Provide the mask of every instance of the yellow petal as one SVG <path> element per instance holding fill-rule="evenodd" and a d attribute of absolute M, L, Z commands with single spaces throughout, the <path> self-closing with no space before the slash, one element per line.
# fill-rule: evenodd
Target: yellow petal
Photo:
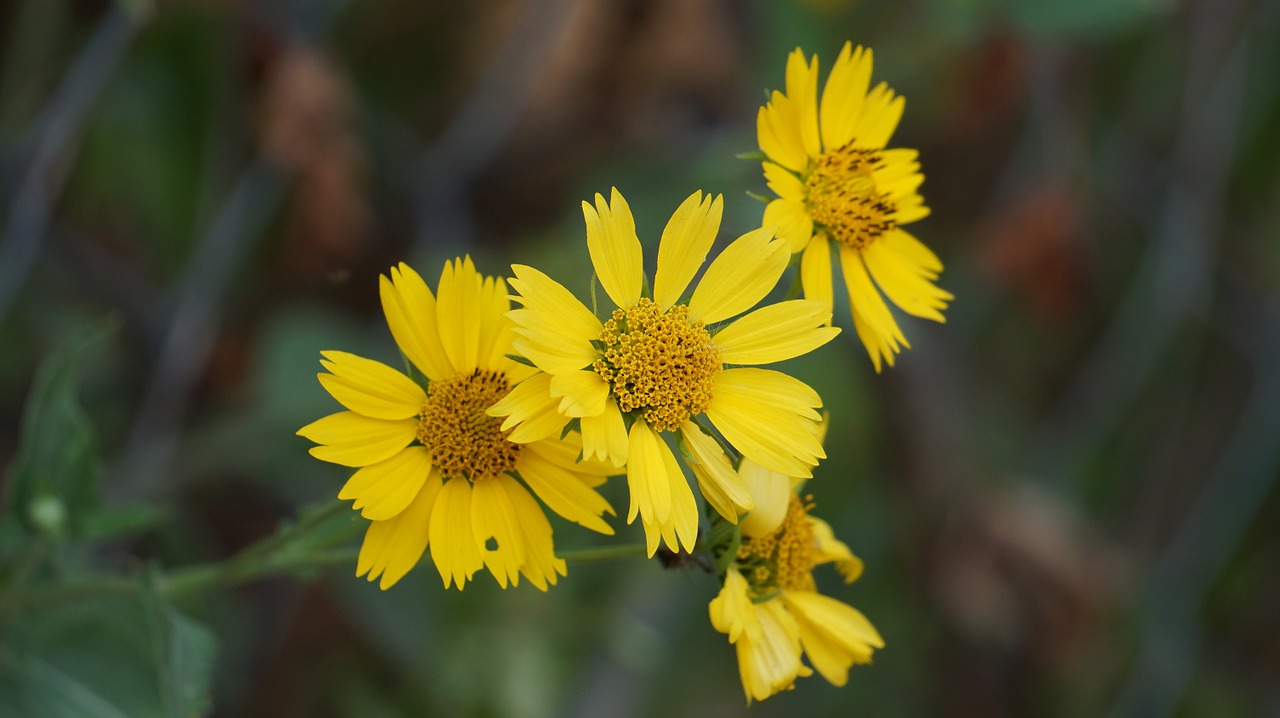
<path fill-rule="evenodd" d="M 686 462 L 693 471 L 702 494 L 709 504 L 729 522 L 736 524 L 741 513 L 751 510 L 754 504 L 746 487 L 715 439 L 707 434 L 692 421 L 687 420 L 680 426 L 680 437 L 686 452 Z"/>
<path fill-rule="evenodd" d="M 631 524 L 639 513 L 644 523 L 659 523 L 666 520 L 670 514 L 671 500 L 671 487 L 676 477 L 669 476 L 662 452 L 669 452 L 659 434 L 655 432 L 642 420 L 637 419 L 629 431 L 629 458 L 627 464 L 627 476 L 631 500 L 627 521 Z"/>
<path fill-rule="evenodd" d="M 491 416 L 506 417 L 501 427 L 503 431 L 512 430 L 507 439 L 512 442 L 522 444 L 541 440 L 559 433 L 570 420 L 555 409 L 559 401 L 550 395 L 551 374 L 538 373 L 518 385 L 485 412 Z"/>
<path fill-rule="evenodd" d="M 821 148 L 818 123 L 817 86 L 819 72 L 817 56 L 813 56 L 810 62 L 806 63 L 803 52 L 798 48 L 789 55 L 786 67 L 786 95 L 796 104 L 801 140 L 807 155 L 814 158 L 821 153 Z"/>
<path fill-rule="evenodd" d="M 431 472 L 432 466 L 430 455 L 427 449 L 421 446 L 409 446 L 386 460 L 360 469 L 349 479 L 340 492 L 338 498 L 344 500 L 354 500 L 353 509 L 361 510 L 362 517 L 372 520 L 387 520 L 403 511 L 418 493 Z"/>
<path fill-rule="evenodd" d="M 681 545 L 686 553 L 692 554 L 696 543 L 698 524 L 698 512 L 696 500 L 679 464 L 674 455 L 664 442 L 662 446 L 663 461 L 666 466 L 667 475 L 674 478 L 671 485 L 672 503 L 670 515 L 665 521 L 654 524 L 645 524 L 646 542 L 651 545 L 659 534 L 671 551 L 679 553 Z M 648 555 L 653 556 L 654 549 L 650 547 Z"/>
<path fill-rule="evenodd" d="M 348 411 L 334 414 L 318 420 L 298 430 L 297 434 L 319 444 L 309 450 L 311 455 L 324 461 L 352 467 L 360 467 L 381 462 L 403 449 L 415 438 L 418 425 L 417 419 L 391 420 L 375 419 Z"/>
<path fill-rule="evenodd" d="M 619 308 L 629 307 L 639 301 L 643 277 L 642 249 L 636 233 L 633 216 L 627 203 L 617 189 L 613 188 L 609 203 L 599 194 L 595 194 L 595 208 L 586 202 L 582 203 L 586 229 L 588 250 L 598 279 L 606 292 Z"/>
<path fill-rule="evenodd" d="M 758 640 L 761 630 L 759 620 L 749 594 L 749 585 L 737 568 L 731 566 L 726 572 L 724 583 L 718 594 L 709 604 L 709 611 L 711 623 L 716 630 L 727 635 L 730 643 L 737 643 L 743 636 L 750 640 Z"/>
<path fill-rule="evenodd" d="M 713 397 L 705 413 L 715 426 L 740 453 L 765 467 L 788 476 L 810 477 L 811 468 L 826 455 L 816 437 L 816 428 L 820 416 L 812 409 L 822 402 L 815 392 L 802 382 L 780 372 L 753 368 L 739 368 L 724 371 L 717 376 Z"/>
<path fill-rule="evenodd" d="M 833 685 L 842 686 L 846 683 L 850 665 L 870 662 L 874 648 L 883 648 L 883 641 L 873 626 L 859 611 L 837 600 L 815 592 L 801 591 L 784 591 L 783 596 L 791 615 L 795 617 L 804 650 L 816 670 Z"/>
<path fill-rule="evenodd" d="M 603 324 L 565 288 L 538 270 L 522 265 L 512 265 L 515 276 L 509 282 L 518 295 L 514 298 L 526 308 L 508 312 L 508 316 L 517 326 L 512 344 L 520 354 L 527 357 L 545 371 L 575 370 L 586 366 L 594 360 L 596 353 L 590 342 L 597 339 L 603 330 Z"/>
<path fill-rule="evenodd" d="M 820 109 L 820 117 L 823 143 L 827 150 L 839 148 L 854 139 L 854 129 L 861 112 L 872 74 L 873 56 L 871 50 L 859 46 L 851 52 L 851 44 L 846 42 L 831 71 L 823 90 Z"/>
<path fill-rule="evenodd" d="M 621 413 L 614 399 L 610 396 L 606 401 L 605 409 L 600 415 L 581 418 L 580 423 L 583 455 L 584 459 L 597 458 L 610 463 L 617 467 L 625 466 L 629 456 L 629 442 L 628 433 Z"/>
<path fill-rule="evenodd" d="M 936 278 L 943 268 L 941 261 L 929 248 L 908 232 L 901 230 L 896 230 L 885 235 L 877 242 L 898 256 L 900 260 L 914 267 L 917 273 L 930 278 Z"/>
<path fill-rule="evenodd" d="M 878 339 L 893 352 L 899 351 L 899 345 L 906 345 L 906 340 L 878 290 L 873 285 L 864 264 L 862 253 L 842 246 L 840 253 L 842 271 L 848 291 L 850 303 L 855 314 Z"/>
<path fill-rule="evenodd" d="M 517 469 L 527 485 L 551 510 L 568 520 L 603 534 L 612 535 L 615 531 L 603 520 L 602 515 L 613 511 L 607 500 L 591 487 L 573 471 L 573 456 L 567 457 L 560 449 L 564 443 L 554 439 L 528 444 L 523 447 Z"/>
<path fill-rule="evenodd" d="M 523 538 L 525 557 L 521 572 L 533 585 L 543 591 L 547 590 L 548 583 L 554 585 L 566 572 L 566 562 L 554 555 L 553 534 L 552 528 L 541 508 L 529 493 L 510 477 L 504 477 L 503 485 L 514 509 Z"/>
<path fill-rule="evenodd" d="M 837 539 L 828 523 L 810 514 L 809 519 L 812 528 L 817 549 L 816 562 L 820 564 L 834 562 L 838 571 L 842 574 L 846 583 L 851 583 L 859 578 L 863 570 L 863 562 L 851 552 L 847 545 Z"/>
<path fill-rule="evenodd" d="M 436 314 L 436 299 L 419 274 L 406 264 L 401 263 L 389 271 L 390 277 L 380 276 L 380 294 L 383 310 L 396 343 L 410 360 L 430 381 L 451 377 L 455 372 L 441 344 Z"/>
<path fill-rule="evenodd" d="M 871 149 L 881 149 L 886 145 L 901 118 L 905 104 L 905 99 L 896 95 L 883 81 L 867 95 L 854 129 L 854 137 L 859 146 Z"/>
<path fill-rule="evenodd" d="M 716 334 L 713 341 L 720 353 L 722 363 L 729 365 L 753 365 L 777 362 L 803 355 L 826 343 L 839 334 L 840 328 L 823 325 L 831 323 L 831 308 L 818 300 L 791 300 L 761 307 L 731 323 Z"/>
<path fill-rule="evenodd" d="M 367 531 L 357 561 L 357 577 L 367 575 L 370 582 L 381 576 L 380 588 L 385 591 L 397 582 L 418 563 L 428 543 L 430 518 L 441 484 L 438 474 L 428 478 L 410 504 L 391 519 L 372 522 Z"/>
<path fill-rule="evenodd" d="M 863 250 L 862 257 L 880 289 L 901 309 L 911 315 L 939 322 L 946 322 L 942 312 L 953 295 L 935 285 L 915 270 L 913 266 L 902 262 L 897 254 L 877 241 Z"/>
<path fill-rule="evenodd" d="M 597 416 L 604 412 L 609 394 L 609 384 L 594 371 L 589 369 L 555 374 L 549 388 L 551 396 L 561 399 L 557 411 L 569 417 L 578 417 Z"/>
<path fill-rule="evenodd" d="M 506 589 L 508 582 L 518 586 L 521 567 L 525 560 L 524 539 L 515 511 L 503 483 L 504 479 L 514 481 L 505 475 L 480 479 L 472 485 L 471 498 L 471 529 L 475 546 L 482 556 L 483 562 L 500 586 Z"/>
<path fill-rule="evenodd" d="M 772 290 L 785 270 L 790 256 L 789 247 L 786 242 L 772 238 L 773 229 L 761 228 L 743 235 L 728 246 L 711 264 L 697 286 L 689 303 L 689 320 L 711 324 L 737 315 L 751 308 Z"/>
<path fill-rule="evenodd" d="M 743 481 L 755 503 L 755 508 L 742 519 L 740 526 L 743 536 L 754 538 L 764 536 L 776 530 L 782 523 L 788 511 L 792 494 L 791 477 L 768 470 L 748 458 L 743 458 L 738 471 Z"/>
<path fill-rule="evenodd" d="M 786 241 L 792 254 L 800 251 L 805 247 L 813 233 L 813 221 L 804 204 L 799 201 L 779 198 L 772 201 L 766 206 L 762 222 L 763 227 L 774 226 L 777 231 L 776 236 L 780 239 Z"/>
<path fill-rule="evenodd" d="M 804 200 L 806 192 L 805 186 L 797 176 L 792 172 L 775 163 L 766 161 L 762 163 L 764 175 L 769 187 L 779 198 L 798 202 Z"/>
<path fill-rule="evenodd" d="M 759 109 L 757 117 L 757 132 L 760 149 L 771 161 L 795 172 L 800 172 L 806 169 L 809 159 L 800 130 L 800 109 L 785 94 L 775 91 L 767 104 Z"/>
<path fill-rule="evenodd" d="M 475 310 L 480 323 L 478 363 L 479 368 L 489 370 L 510 371 L 516 365 L 506 356 L 512 353 L 513 323 L 506 315 L 510 308 L 507 285 L 504 279 L 492 277 L 485 277 L 480 295 L 480 305 Z"/>
<path fill-rule="evenodd" d="M 400 372 L 379 362 L 340 351 L 320 352 L 324 358 L 320 364 L 332 374 L 319 374 L 318 378 L 327 391 L 348 409 L 373 418 L 395 420 L 417 416 L 426 398 L 426 392 L 414 381 Z"/>
<path fill-rule="evenodd" d="M 894 366 L 897 349 L 896 344 L 892 344 L 876 333 L 858 312 L 857 307 L 852 307 L 852 314 L 856 333 L 871 359 L 876 372 L 880 373 L 882 369 L 882 362 L 887 363 L 890 367 Z"/>
<path fill-rule="evenodd" d="M 721 195 L 702 197 L 701 191 L 695 191 L 675 211 L 665 228 L 660 242 L 653 294 L 654 301 L 664 310 L 677 303 L 705 259 L 713 244 L 719 229 L 723 212 L 723 200 Z"/>
<path fill-rule="evenodd" d="M 781 691 L 792 687 L 796 678 L 812 673 L 801 661 L 801 648 L 798 628 L 795 620 L 788 612 L 780 600 L 772 599 L 755 605 L 761 628 L 758 640 L 741 640 L 736 644 L 740 673 L 748 699 L 763 700 Z"/>
<path fill-rule="evenodd" d="M 823 302 L 830 312 L 834 300 L 830 243 L 826 234 L 820 232 L 812 237 L 802 256 L 800 270 L 804 298 Z"/>
<path fill-rule="evenodd" d="M 480 324 L 477 310 L 481 305 L 481 290 L 483 282 L 468 256 L 461 260 L 446 262 L 439 282 L 436 311 L 441 341 L 446 354 L 457 372 L 467 372 L 478 366 L 480 338 Z"/>
<path fill-rule="evenodd" d="M 472 531 L 472 486 L 466 479 L 456 477 L 447 480 L 439 492 L 432 509 L 429 531 L 429 545 L 433 560 L 442 578 L 446 589 L 455 583 L 461 591 L 465 584 L 484 564 Z"/>

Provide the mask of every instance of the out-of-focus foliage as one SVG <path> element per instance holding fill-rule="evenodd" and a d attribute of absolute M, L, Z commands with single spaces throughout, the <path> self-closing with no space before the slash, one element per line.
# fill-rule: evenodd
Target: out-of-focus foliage
<path fill-rule="evenodd" d="M 0 608 L 42 585 L 72 586 L 100 574 L 122 577 L 110 592 L 39 611 L 0 609 L 0 715 L 400 716 L 739 715 L 744 708 L 731 648 L 706 617 L 716 581 L 698 569 L 639 561 L 575 564 L 552 592 L 502 591 L 486 581 L 446 593 L 429 563 L 385 593 L 339 566 L 312 582 L 287 578 L 175 597 L 162 584 L 171 571 L 230 557 L 341 487 L 347 472 L 312 461 L 295 429 L 336 408 L 315 379 L 320 350 L 339 349 L 399 364 L 378 309 L 377 274 L 406 259 L 430 279 L 445 259 L 469 251 L 485 273 L 529 263 L 585 293 L 591 278 L 578 202 L 616 185 L 630 200 L 649 257 L 672 207 L 696 188 L 726 195 L 723 241 L 760 223 L 760 166 L 733 156 L 756 148 L 754 118 L 765 88 L 781 87 L 785 54 L 799 45 L 828 65 L 846 39 L 875 48 L 876 74 L 908 99 L 893 145 L 919 148 L 932 216 L 913 227 L 947 264 L 940 283 L 957 296 L 945 325 L 906 324 L 912 347 L 886 375 L 873 374 L 841 305 L 835 319 L 850 335 L 786 367 L 820 391 L 832 415 L 827 459 L 808 486 L 821 514 L 867 565 L 858 583 L 821 588 L 865 612 L 887 643 L 841 690 L 813 680 L 750 709 L 757 715 L 1242 715 L 1280 711 L 1279 521 L 1280 293 L 1280 8 L 1274 0 L 882 0 L 424 3 L 413 0 L 301 0 L 297 2 L 16 0 L 0 8 L 0 293 L 0 348 L 0 463 L 3 473 Z M 556 522 L 558 547 L 588 546 L 596 538 Z M 605 489 L 620 513 L 629 499 L 620 480 Z M 620 541 L 639 540 L 638 528 L 617 522 Z"/>

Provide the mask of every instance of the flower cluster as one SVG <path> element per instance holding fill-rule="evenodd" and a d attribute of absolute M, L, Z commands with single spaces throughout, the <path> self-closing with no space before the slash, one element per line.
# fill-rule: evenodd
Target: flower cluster
<path fill-rule="evenodd" d="M 434 291 L 404 263 L 381 278 L 382 309 L 407 371 L 340 351 L 322 351 L 320 383 L 346 409 L 301 428 L 316 458 L 356 469 L 338 495 L 369 521 L 356 572 L 389 589 L 428 552 L 446 587 L 463 587 L 483 568 L 504 588 L 525 579 L 544 591 L 567 572 L 545 510 L 599 533 L 611 534 L 612 505 L 596 490 L 612 475 L 624 475 L 630 499 L 625 522 L 642 524 L 646 553 L 705 553 L 713 560 L 722 589 L 710 603 L 710 621 L 735 647 L 747 700 L 763 700 L 814 671 L 842 686 L 851 665 L 868 662 L 883 640 L 862 613 L 817 591 L 814 567 L 832 562 L 848 582 L 859 577 L 863 565 L 812 511 L 814 500 L 800 491 L 824 457 L 822 399 L 809 384 L 768 366 L 812 352 L 835 338 L 831 249 L 837 249 L 855 330 L 878 371 L 908 344 L 883 297 L 908 314 L 940 321 L 950 294 L 934 285 L 942 266 L 936 256 L 902 227 L 927 215 L 915 151 L 886 148 L 904 102 L 882 83 L 870 90 L 871 51 L 846 45 L 817 96 L 818 65 L 797 49 L 787 60 L 785 92 L 775 92 L 757 119 L 764 178 L 777 197 L 764 208 L 762 225 L 737 237 L 712 258 L 724 211 L 724 198 L 695 191 L 674 211 L 661 233 L 651 287 L 632 210 L 618 189 L 582 203 L 587 249 L 607 305 L 588 307 L 569 289 L 534 267 L 515 264 L 508 279 L 480 275 L 468 256 L 446 263 Z M 797 253 L 803 299 L 770 302 Z"/>

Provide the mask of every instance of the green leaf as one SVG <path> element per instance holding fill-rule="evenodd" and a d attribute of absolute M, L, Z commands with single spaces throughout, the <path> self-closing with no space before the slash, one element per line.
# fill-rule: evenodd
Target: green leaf
<path fill-rule="evenodd" d="M 519 364 L 529 367 L 537 368 L 532 361 L 520 355 L 514 354 L 504 354 L 505 357 Z"/>
<path fill-rule="evenodd" d="M 217 640 L 208 628 L 177 611 L 157 590 L 154 576 L 148 576 L 143 596 L 152 642 L 153 656 L 158 682 L 160 703 L 163 707 L 163 714 L 172 718 L 184 718 L 208 713 L 211 707 L 210 686 Z"/>
<path fill-rule="evenodd" d="M 768 160 L 768 156 L 758 150 L 750 152 L 740 153 L 735 155 L 736 158 L 741 160 L 762 161 Z"/>
<path fill-rule="evenodd" d="M 93 430 L 77 398 L 85 362 L 115 330 L 115 323 L 109 320 L 85 337 L 66 343 L 45 360 L 37 372 L 23 414 L 19 446 L 9 472 L 13 499 L 9 510 L 27 531 L 56 538 L 80 533 L 85 516 L 98 507 L 97 458 Z"/>

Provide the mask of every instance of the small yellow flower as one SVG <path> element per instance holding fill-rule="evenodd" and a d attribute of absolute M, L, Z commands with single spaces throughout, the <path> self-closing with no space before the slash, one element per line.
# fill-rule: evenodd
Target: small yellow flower
<path fill-rule="evenodd" d="M 809 386 L 783 373 L 754 367 L 799 356 L 829 341 L 839 330 L 828 326 L 830 309 L 818 301 L 794 300 L 761 307 L 731 322 L 766 297 L 785 270 L 790 255 L 786 243 L 773 238 L 772 229 L 759 229 L 737 238 L 711 263 L 689 298 L 683 297 L 716 238 L 723 210 L 723 199 L 695 192 L 674 212 L 661 237 L 652 294 L 644 297 L 643 257 L 630 208 L 615 188 L 609 203 L 597 193 L 594 205 L 583 202 L 588 248 L 599 282 L 613 305 L 604 322 L 559 284 L 534 268 L 515 264 L 511 283 L 523 308 L 512 311 L 516 350 L 541 370 L 517 387 L 490 412 L 503 417 L 512 442 L 534 441 L 557 434 L 574 418 L 582 430 L 583 454 L 626 467 L 631 500 L 628 522 L 641 518 L 650 556 L 662 540 L 674 551 L 692 551 L 698 526 L 697 503 L 663 434 L 674 434 L 708 502 L 731 523 L 752 506 L 750 496 L 717 443 L 697 421 L 701 415 L 740 453 L 776 470 L 803 476 L 825 455 L 815 434 L 821 400 Z"/>
<path fill-rule="evenodd" d="M 869 621 L 856 609 L 818 592 L 811 572 L 818 564 L 833 563 L 849 583 L 859 578 L 863 564 L 843 543 L 836 539 L 829 525 L 808 513 L 813 506 L 800 500 L 791 489 L 801 483 L 744 460 L 741 470 L 757 505 L 740 526 L 742 541 L 724 577 L 723 588 L 709 606 L 710 619 L 716 630 L 727 634 L 737 653 L 740 675 L 748 701 L 765 699 L 780 691 L 792 688 L 795 680 L 813 673 L 801 660 L 805 654 L 816 671 L 834 685 L 844 686 L 850 666 L 870 662 L 874 648 L 883 648 L 883 641 Z"/>
<path fill-rule="evenodd" d="M 385 364 L 343 352 L 323 351 L 321 385 L 347 409 L 303 427 L 297 433 L 317 443 L 309 453 L 322 460 L 358 469 L 342 489 L 338 498 L 354 500 L 353 507 L 371 522 L 358 558 L 357 574 L 388 588 L 415 566 L 428 546 L 446 589 L 455 582 L 459 589 L 482 567 L 487 567 L 501 586 L 518 585 L 521 574 L 543 591 L 565 573 L 565 562 L 554 554 L 551 525 L 530 490 L 562 517 L 604 534 L 614 533 L 601 515 L 613 509 L 595 489 L 615 470 L 600 461 L 577 461 L 582 445 L 576 433 L 517 444 L 509 440 L 499 421 L 485 413 L 533 370 L 509 359 L 512 325 L 505 315 L 510 307 L 503 280 L 478 274 L 469 257 L 446 263 L 435 296 L 415 270 L 402 263 L 380 279 L 383 310 L 396 343 L 426 380 L 425 386 Z"/>
<path fill-rule="evenodd" d="M 884 361 L 892 366 L 901 347 L 910 346 L 882 297 L 882 293 L 905 313 L 944 323 L 943 311 L 954 296 L 934 284 L 943 266 L 933 252 L 902 227 L 930 214 L 917 190 L 923 181 L 915 149 L 885 149 L 902 113 L 905 101 L 882 82 L 868 92 L 872 66 L 872 51 L 846 43 L 830 72 L 819 103 L 817 91 L 818 64 L 816 55 L 806 64 L 803 51 L 797 48 L 787 59 L 785 93 L 775 91 L 770 101 L 758 111 L 757 126 L 765 179 L 777 197 L 766 206 L 763 224 L 778 226 L 778 236 L 788 241 L 793 253 L 802 252 L 801 277 L 805 297 L 833 302 L 831 244 L 836 245 L 858 335 L 879 372 Z"/>

